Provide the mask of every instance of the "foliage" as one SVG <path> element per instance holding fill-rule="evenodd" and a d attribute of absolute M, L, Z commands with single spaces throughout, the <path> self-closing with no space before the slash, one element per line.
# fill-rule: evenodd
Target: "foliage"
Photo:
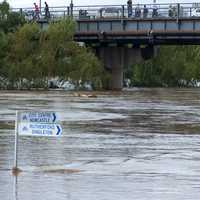
<path fill-rule="evenodd" d="M 38 54 L 39 38 L 40 31 L 39 27 L 35 24 L 26 24 L 22 27 L 12 35 L 12 40 L 8 57 L 9 66 L 8 69 L 8 76 L 9 78 L 12 82 L 21 81 L 24 79 L 26 79 L 32 82 L 32 78 L 37 78 L 38 76 L 41 77 L 39 71 L 39 67 L 37 64 L 37 60 L 39 56 Z"/>
<path fill-rule="evenodd" d="M 9 12 L 10 7 L 8 3 L 6 1 L 2 1 L 4 2 L 0 3 L 0 19 L 2 20 L 6 20 Z"/>
<path fill-rule="evenodd" d="M 5 1 L 4 0 L 1 4 L 0 2 L 0 31 L 6 32 L 6 33 L 10 32 L 14 32 L 18 27 L 19 26 L 24 24 L 25 23 L 25 19 L 24 16 L 19 13 L 15 12 L 12 12 L 11 13 L 9 4 Z"/>
<path fill-rule="evenodd" d="M 132 69 L 132 80 L 135 86 L 165 86 L 169 87 L 178 86 L 194 86 L 195 82 L 194 80 L 200 80 L 200 46 L 163 46 L 160 47 L 158 56 L 150 60 L 144 62 L 140 64 L 134 65 Z"/>
<path fill-rule="evenodd" d="M 8 70 L 8 76 L 11 83 L 21 82 L 22 84 L 26 79 L 26 87 L 36 87 L 35 84 L 36 80 L 41 83 L 40 87 L 47 87 L 47 78 L 59 77 L 65 80 L 69 79 L 69 78 L 78 83 L 80 81 L 91 81 L 95 88 L 102 87 L 102 78 L 105 73 L 98 60 L 92 52 L 92 51 L 83 46 L 84 47 L 79 46 L 73 39 L 75 24 L 70 18 L 62 21 L 50 24 L 48 29 L 42 31 L 36 23 L 26 24 L 13 33 L 10 42 L 10 46 L 8 58 L 9 65 Z"/>
<path fill-rule="evenodd" d="M 5 60 L 8 44 L 8 39 L 4 32 L 0 31 L 0 72 L 1 74 L 4 73 L 3 65 L 4 67 L 6 63 L 6 60 Z"/>
<path fill-rule="evenodd" d="M 62 21 L 50 24 L 47 30 L 42 31 L 36 23 L 32 23 L 26 24 L 24 16 L 20 13 L 12 12 L 9 5 L 5 0 L 0 5 L 0 74 L 1 84 L 5 80 L 6 84 L 3 83 L 3 87 L 16 88 L 47 87 L 47 82 L 48 78 L 59 77 L 65 80 L 71 78 L 74 82 L 85 81 L 91 81 L 94 88 L 101 88 L 104 84 L 106 73 L 95 56 L 90 49 L 80 45 L 73 41 L 73 37 L 75 29 L 75 23 L 70 18 Z"/>
<path fill-rule="evenodd" d="M 8 74 L 7 63 L 7 56 L 9 53 L 10 34 L 10 32 L 14 32 L 19 26 L 25 23 L 24 17 L 22 16 L 18 13 L 11 12 L 9 4 L 5 1 L 4 0 L 1 4 L 0 2 L 0 69 L 1 79 L 4 75 L 5 78 Z"/>

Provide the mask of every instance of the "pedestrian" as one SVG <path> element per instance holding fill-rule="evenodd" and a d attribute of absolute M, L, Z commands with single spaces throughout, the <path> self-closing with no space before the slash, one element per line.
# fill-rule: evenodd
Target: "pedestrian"
<path fill-rule="evenodd" d="M 177 17 L 177 7 L 175 6 L 173 6 L 172 10 L 173 14 L 173 17 Z"/>
<path fill-rule="evenodd" d="M 169 6 L 168 15 L 169 17 L 173 17 L 173 12 L 172 5 Z"/>
<path fill-rule="evenodd" d="M 139 4 L 138 4 L 135 9 L 135 16 L 136 18 L 140 18 L 141 16 L 141 10 Z"/>
<path fill-rule="evenodd" d="M 152 17 L 158 17 L 159 13 L 158 15 L 158 9 L 156 5 L 153 5 Z"/>
<path fill-rule="evenodd" d="M 147 18 L 148 16 L 148 7 L 147 9 L 146 5 L 144 5 L 143 12 L 143 18 Z"/>
<path fill-rule="evenodd" d="M 46 1 L 45 2 L 45 9 L 44 7 L 45 11 L 45 19 L 50 19 L 50 14 L 49 7 Z"/>
<path fill-rule="evenodd" d="M 132 5 L 132 0 L 128 0 L 127 2 L 128 16 L 128 17 L 132 17 L 133 12 Z"/>
<path fill-rule="evenodd" d="M 39 7 L 35 2 L 34 4 L 34 9 L 35 7 L 34 14 L 34 19 L 36 20 L 40 19 L 39 13 L 40 15 Z"/>

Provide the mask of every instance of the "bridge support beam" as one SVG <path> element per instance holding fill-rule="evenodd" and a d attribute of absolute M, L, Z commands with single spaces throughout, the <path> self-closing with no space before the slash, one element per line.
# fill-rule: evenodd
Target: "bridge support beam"
<path fill-rule="evenodd" d="M 132 65 L 141 61 L 141 53 L 140 48 L 136 48 L 120 47 L 114 46 L 116 47 L 99 47 L 97 50 L 97 55 L 101 61 L 104 65 L 105 69 L 106 69 L 111 72 L 111 80 L 109 85 L 109 89 L 114 90 L 122 90 L 123 86 L 123 78 L 125 68 L 127 68 Z"/>

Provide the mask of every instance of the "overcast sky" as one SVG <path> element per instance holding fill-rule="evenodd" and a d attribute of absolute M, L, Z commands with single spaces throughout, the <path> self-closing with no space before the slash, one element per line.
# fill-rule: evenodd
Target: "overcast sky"
<path fill-rule="evenodd" d="M 77 5 L 104 5 L 102 4 L 107 5 L 116 4 L 114 5 L 122 4 L 126 4 L 127 0 L 73 0 L 74 4 Z M 14 7 L 32 7 L 34 2 L 38 3 L 39 5 L 39 0 L 7 0 L 13 8 Z M 69 4 L 71 0 L 46 0 L 48 2 L 49 6 L 64 6 L 69 5 Z M 172 0 L 157 0 L 157 3 L 161 3 L 176 2 L 176 3 L 181 2 L 186 2 L 190 3 L 195 2 L 200 2 L 200 0 L 180 0 L 176 1 Z M 144 1 L 138 0 L 133 0 L 133 3 L 151 3 L 154 1 L 152 0 L 142 0 Z M 43 5 L 45 0 L 42 0 L 42 5 Z M 1 3 L 2 0 L 0 0 Z"/>

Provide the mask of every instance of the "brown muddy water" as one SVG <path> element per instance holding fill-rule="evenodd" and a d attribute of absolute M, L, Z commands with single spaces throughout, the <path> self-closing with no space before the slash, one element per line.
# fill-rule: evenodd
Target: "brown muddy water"
<path fill-rule="evenodd" d="M 189 200 L 200 199 L 200 89 L 134 89 L 120 93 L 97 93 L 97 98 L 75 97 L 73 93 L 55 91 L 47 92 L 0 92 L 0 200 L 118 200 Z M 55 111 L 60 114 L 63 131 L 62 138 L 19 137 L 19 166 L 23 171 L 17 178 L 11 175 L 14 156 L 14 123 L 16 110 L 32 110 Z"/>

